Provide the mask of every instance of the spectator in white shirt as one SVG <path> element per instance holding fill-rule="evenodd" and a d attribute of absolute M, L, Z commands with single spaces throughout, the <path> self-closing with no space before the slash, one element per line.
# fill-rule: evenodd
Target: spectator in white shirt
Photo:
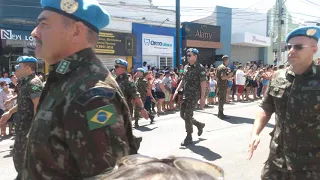
<path fill-rule="evenodd" d="M 242 98 L 242 101 L 244 101 L 244 86 L 246 82 L 246 75 L 243 70 L 244 69 L 242 65 L 241 64 L 238 68 L 238 69 L 236 73 L 236 78 L 237 94 L 237 99 L 239 102 L 240 98 L 240 94 Z"/>
<path fill-rule="evenodd" d="M 145 60 L 143 63 L 143 67 L 142 68 L 146 71 L 144 72 L 148 71 L 148 69 L 147 62 Z"/>
<path fill-rule="evenodd" d="M 1 78 L 0 77 L 0 82 L 5 81 L 9 84 L 11 83 L 11 79 L 9 78 L 9 74 L 7 72 L 3 72 Z"/>

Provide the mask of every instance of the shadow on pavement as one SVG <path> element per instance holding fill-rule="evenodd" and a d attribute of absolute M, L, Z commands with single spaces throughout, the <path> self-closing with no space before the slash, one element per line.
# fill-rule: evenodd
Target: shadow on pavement
<path fill-rule="evenodd" d="M 3 158 L 8 158 L 13 156 L 12 151 L 11 149 L 10 152 L 8 155 L 3 156 Z"/>
<path fill-rule="evenodd" d="M 142 132 L 146 132 L 151 131 L 158 128 L 159 127 L 150 128 L 146 126 L 140 126 L 134 129 L 138 130 Z"/>
<path fill-rule="evenodd" d="M 254 119 L 241 117 L 234 116 L 230 116 L 226 114 L 229 119 L 225 119 L 222 121 L 230 122 L 228 123 L 235 124 L 244 124 L 242 123 L 252 124 L 254 123 Z M 268 123 L 267 123 L 266 127 L 273 128 L 275 127 L 275 125 Z M 217 116 L 217 114 L 215 113 L 213 113 L 201 111 L 201 113 L 210 114 L 215 115 L 213 116 Z"/>
<path fill-rule="evenodd" d="M 198 145 L 196 145 L 202 141 L 204 141 L 208 139 L 199 138 L 199 140 L 192 142 L 194 143 L 185 147 L 180 147 L 180 149 L 190 149 L 192 152 L 202 156 L 204 156 L 202 157 L 209 161 L 213 161 L 222 158 L 220 155 L 212 151 L 208 148 L 203 146 Z"/>
<path fill-rule="evenodd" d="M 6 140 L 9 139 L 10 139 L 14 136 L 10 136 L 9 135 L 1 137 L 0 136 L 0 141 Z"/>

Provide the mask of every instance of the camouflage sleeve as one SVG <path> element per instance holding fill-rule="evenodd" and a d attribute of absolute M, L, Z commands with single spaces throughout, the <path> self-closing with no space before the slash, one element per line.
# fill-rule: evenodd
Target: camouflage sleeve
<path fill-rule="evenodd" d="M 204 67 L 200 68 L 200 77 L 199 75 L 200 79 L 200 82 L 206 81 L 207 79 L 206 72 L 204 68 L 202 68 Z"/>
<path fill-rule="evenodd" d="M 134 82 L 129 82 L 128 84 L 127 91 L 129 92 L 132 99 L 135 99 L 140 97 L 140 93 L 138 91 L 136 86 Z"/>
<path fill-rule="evenodd" d="M 264 96 L 262 101 L 259 106 L 266 112 L 270 113 L 274 113 L 275 111 L 275 107 L 274 103 L 273 98 L 270 94 L 270 87 L 271 81 L 270 81 L 267 89 Z"/>
<path fill-rule="evenodd" d="M 37 79 L 35 78 L 31 80 L 29 85 L 28 88 L 28 89 L 31 99 L 33 99 L 37 98 L 41 96 L 42 88 L 43 90 L 43 85 L 40 79 Z"/>
<path fill-rule="evenodd" d="M 96 87 L 97 88 L 92 88 L 79 96 L 76 100 L 72 101 L 65 111 L 62 122 L 66 136 L 65 140 L 74 160 L 74 167 L 77 167 L 82 177 L 89 177 L 100 173 L 108 168 L 113 168 L 118 159 L 124 156 L 137 153 L 136 147 L 133 143 L 133 138 L 130 114 L 128 108 L 122 95 L 112 88 Z"/>
<path fill-rule="evenodd" d="M 145 90 L 149 89 L 149 85 L 147 80 L 143 79 L 142 83 L 143 81 L 143 86 Z"/>

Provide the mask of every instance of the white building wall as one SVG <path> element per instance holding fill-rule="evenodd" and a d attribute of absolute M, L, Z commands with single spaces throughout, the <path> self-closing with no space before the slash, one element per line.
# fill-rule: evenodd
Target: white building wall
<path fill-rule="evenodd" d="M 168 27 L 175 27 L 175 11 L 172 10 L 160 9 L 152 5 L 149 0 L 99 0 L 99 2 L 108 12 L 111 16 L 111 20 L 110 25 L 102 30 L 121 32 L 132 32 L 132 22 L 138 23 L 154 25 Z"/>
<path fill-rule="evenodd" d="M 253 11 L 246 11 L 235 9 L 233 9 L 232 12 L 233 13 L 232 18 L 232 34 L 236 33 L 240 33 L 249 32 L 253 34 L 261 35 L 262 36 L 266 36 L 267 34 L 267 14 L 258 13 Z"/>

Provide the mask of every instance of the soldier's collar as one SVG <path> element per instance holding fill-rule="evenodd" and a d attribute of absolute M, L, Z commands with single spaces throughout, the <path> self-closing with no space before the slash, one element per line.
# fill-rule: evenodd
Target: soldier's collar
<path fill-rule="evenodd" d="M 196 67 L 198 64 L 197 60 L 192 66 L 190 63 L 188 63 L 190 67 Z"/>
<path fill-rule="evenodd" d="M 50 64 L 49 71 L 52 72 L 62 75 L 66 74 L 69 72 L 70 72 L 80 66 L 80 64 L 85 63 L 85 62 L 87 59 L 91 59 L 94 57 L 94 53 L 92 49 L 91 48 L 87 48 L 85 49 L 80 51 L 68 57 L 63 59 L 59 62 L 57 64 L 51 65 Z"/>
<path fill-rule="evenodd" d="M 312 76 L 317 74 L 317 65 L 313 62 L 303 74 L 299 75 L 300 76 L 306 76 L 304 77 L 308 76 Z M 290 66 L 287 70 L 287 74 L 294 76 L 294 77 L 297 76 L 291 69 L 291 68 Z"/>
<path fill-rule="evenodd" d="M 31 73 L 31 74 L 21 79 L 21 82 L 24 82 L 30 80 L 28 79 L 33 79 L 35 75 L 35 73 Z"/>

